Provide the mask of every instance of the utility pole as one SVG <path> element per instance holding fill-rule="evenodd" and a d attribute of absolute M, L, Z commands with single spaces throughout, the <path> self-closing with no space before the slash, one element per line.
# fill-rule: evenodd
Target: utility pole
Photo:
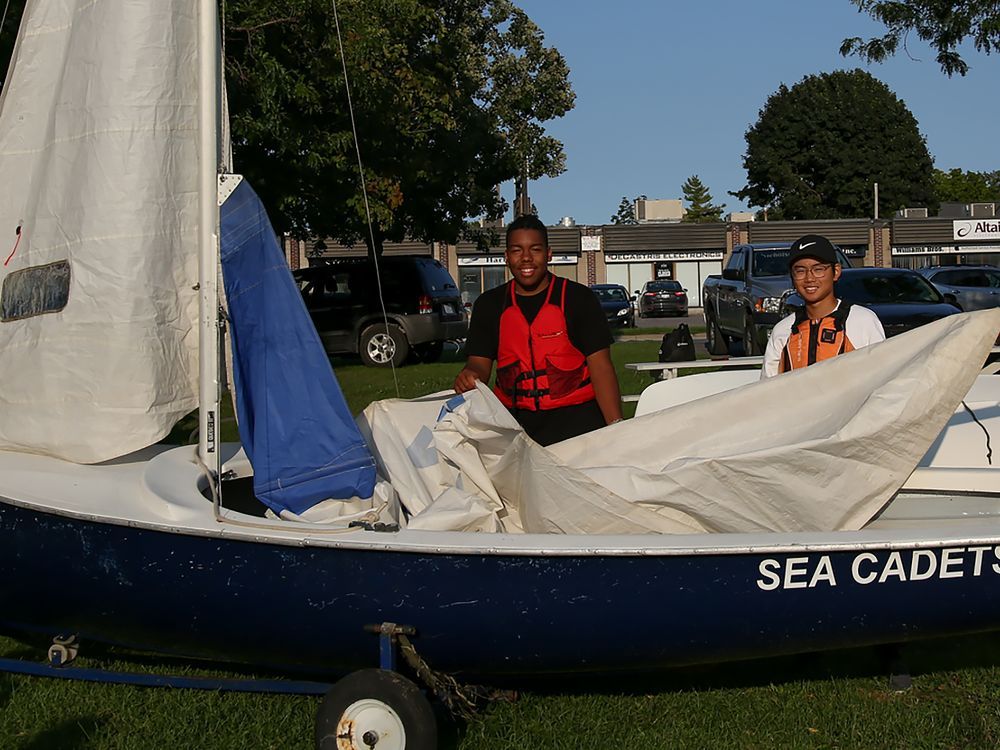
<path fill-rule="evenodd" d="M 532 206 L 530 198 L 528 194 L 528 163 L 526 158 L 524 166 L 518 178 L 516 185 L 515 214 L 516 217 L 532 214 Z"/>

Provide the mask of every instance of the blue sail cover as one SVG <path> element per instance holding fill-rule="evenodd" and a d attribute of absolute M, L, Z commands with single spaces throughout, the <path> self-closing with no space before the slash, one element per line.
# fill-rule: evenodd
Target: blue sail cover
<path fill-rule="evenodd" d="M 221 257 L 234 357 L 234 383 L 241 441 L 254 470 L 254 490 L 257 497 L 277 513 L 286 509 L 298 514 L 326 498 L 371 497 L 375 480 L 375 462 L 351 415 L 317 333 L 305 307 L 260 200 L 246 181 L 242 181 L 221 208 Z"/>

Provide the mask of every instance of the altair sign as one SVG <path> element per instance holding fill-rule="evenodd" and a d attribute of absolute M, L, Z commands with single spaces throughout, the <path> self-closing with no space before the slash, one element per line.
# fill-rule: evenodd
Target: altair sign
<path fill-rule="evenodd" d="M 953 239 L 958 240 L 970 241 L 991 240 L 1000 240 L 1000 219 L 980 219 L 976 220 L 953 220 Z"/>

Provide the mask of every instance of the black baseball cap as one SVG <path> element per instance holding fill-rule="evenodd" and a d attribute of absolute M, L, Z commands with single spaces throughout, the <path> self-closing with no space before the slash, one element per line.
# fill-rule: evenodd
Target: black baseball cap
<path fill-rule="evenodd" d="M 820 235 L 805 235 L 794 242 L 791 247 L 788 264 L 790 268 L 797 261 L 804 258 L 814 258 L 823 262 L 834 264 L 839 262 L 834 245 L 826 238 Z"/>

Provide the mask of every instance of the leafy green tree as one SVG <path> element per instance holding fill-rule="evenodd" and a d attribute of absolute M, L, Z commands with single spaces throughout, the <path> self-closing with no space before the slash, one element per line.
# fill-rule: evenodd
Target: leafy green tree
<path fill-rule="evenodd" d="M 939 202 L 954 202 L 961 203 L 984 202 L 992 202 L 1000 200 L 1000 171 L 987 172 L 963 171 L 957 167 L 946 172 L 935 168 L 933 174 L 933 179 L 936 197 Z"/>
<path fill-rule="evenodd" d="M 712 205 L 712 197 L 708 189 L 701 181 L 697 175 L 691 175 L 682 186 L 682 191 L 684 199 L 688 204 L 681 222 L 696 223 L 717 222 L 721 220 L 721 216 L 726 204 Z"/>
<path fill-rule="evenodd" d="M 783 85 L 769 97 L 756 122 L 746 133 L 747 149 L 743 163 L 747 173 L 747 184 L 739 191 L 732 194 L 754 206 L 767 208 L 770 219 L 815 219 L 871 216 L 873 183 L 879 183 L 880 216 L 904 206 L 936 206 L 931 178 L 932 161 L 915 119 L 903 103 L 885 85 L 862 70 L 809 75 L 790 89 Z"/>
<path fill-rule="evenodd" d="M 988 55 L 1000 48 L 1000 4 L 995 0 L 849 0 L 862 11 L 887 27 L 884 35 L 865 40 L 859 37 L 846 38 L 839 49 L 843 56 L 854 54 L 869 62 L 880 62 L 896 53 L 901 42 L 905 50 L 909 35 L 913 33 L 921 40 L 928 42 L 937 53 L 936 59 L 942 71 L 950 77 L 957 73 L 964 76 L 970 68 L 956 49 L 967 39 L 971 39 L 976 49 Z"/>
<path fill-rule="evenodd" d="M 226 5 L 227 71 L 236 167 L 252 181 L 271 212 L 277 230 L 332 236 L 346 243 L 364 242 L 378 250 L 387 239 L 457 240 L 469 216 L 500 217 L 506 208 L 495 188 L 527 166 L 528 177 L 554 176 L 565 170 L 562 143 L 545 134 L 543 123 L 566 113 L 574 104 L 565 61 L 555 49 L 545 46 L 542 31 L 508 0 L 464 0 L 447 4 L 425 0 L 340 0 L 339 18 L 367 195 L 362 194 L 334 14 L 329 0 L 231 0 Z M 374 237 L 369 237 L 366 214 L 370 212 Z"/>
<path fill-rule="evenodd" d="M 638 200 L 645 200 L 647 195 L 640 195 L 630 201 L 627 196 L 623 196 L 615 214 L 611 216 L 610 222 L 613 224 L 619 224 L 632 225 L 638 223 L 635 213 L 635 202 Z"/>
<path fill-rule="evenodd" d="M 407 236 L 425 240 L 453 240 L 462 234 L 468 216 L 501 217 L 507 207 L 495 188 L 526 169 L 529 179 L 560 174 L 566 164 L 561 142 L 545 134 L 544 123 L 567 113 L 575 102 L 565 61 L 555 48 L 546 46 L 542 31 L 509 0 L 459 0 L 448 4 L 426 0 L 339 0 L 339 18 L 367 191 L 367 206 L 362 192 L 332 3 L 327 0 L 229 0 L 224 6 L 226 67 L 235 167 L 252 181 L 268 208 L 276 229 L 300 236 L 320 235 L 372 245 L 365 215 L 371 210 L 375 246 Z M 8 64 L 25 0 L 11 0 L 0 35 L 0 60 Z"/>

